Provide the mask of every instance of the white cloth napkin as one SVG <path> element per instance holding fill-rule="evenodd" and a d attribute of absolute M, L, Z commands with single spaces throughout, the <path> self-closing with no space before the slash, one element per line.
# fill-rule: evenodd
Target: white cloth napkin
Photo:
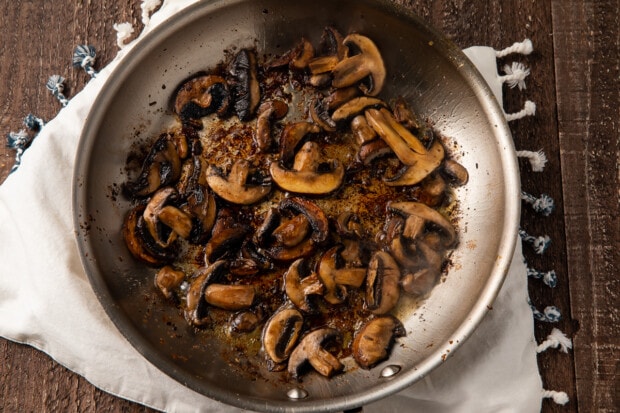
<path fill-rule="evenodd" d="M 74 236 L 71 207 L 72 170 L 81 129 L 92 102 L 113 69 L 122 59 L 125 49 L 105 68 L 52 120 L 44 127 L 25 154 L 20 167 L 0 187 L 0 336 L 35 347 L 105 391 L 160 410 L 174 412 L 234 412 L 239 410 L 209 399 L 186 388 L 161 372 L 144 359 L 123 337 L 108 318 L 93 292 L 82 268 Z M 540 412 L 542 385 L 537 366 L 532 314 L 527 302 L 527 276 L 519 241 L 517 246 L 509 274 L 493 308 L 467 342 L 449 359 L 425 378 L 402 392 L 365 407 L 366 412 Z M 494 53 L 483 47 L 469 49 L 467 53 L 485 76 L 501 103 L 501 84 L 498 80 Z M 188 4 L 194 0 L 168 0 L 153 16 L 143 34 Z M 139 42 L 141 36 L 129 46 Z"/>

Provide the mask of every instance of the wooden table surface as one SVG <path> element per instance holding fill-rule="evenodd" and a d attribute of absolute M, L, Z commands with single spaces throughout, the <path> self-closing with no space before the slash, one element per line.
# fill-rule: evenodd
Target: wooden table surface
<path fill-rule="evenodd" d="M 543 173 L 532 172 L 527 161 L 520 160 L 523 190 L 537 196 L 545 192 L 555 200 L 556 210 L 550 217 L 543 217 L 524 204 L 521 226 L 531 235 L 549 234 L 553 242 L 545 254 L 538 255 L 525 245 L 524 252 L 529 266 L 542 271 L 556 270 L 559 282 L 553 290 L 534 278 L 529 281 L 531 301 L 539 310 L 554 304 L 562 313 L 562 320 L 554 324 L 535 322 L 535 334 L 538 342 L 543 341 L 555 326 L 573 338 L 574 349 L 567 354 L 552 349 L 538 356 L 544 388 L 565 391 L 571 399 L 567 405 L 559 406 L 546 399 L 542 404 L 544 412 L 612 412 L 620 407 L 620 395 L 619 231 L 620 9 L 620 0 L 504 0 L 394 0 L 409 8 L 440 29 L 460 46 L 485 45 L 500 49 L 527 38 L 533 41 L 535 52 L 527 57 L 512 56 L 499 62 L 523 61 L 531 70 L 526 91 L 506 90 L 506 113 L 519 111 L 527 98 L 537 104 L 536 115 L 510 123 L 517 150 L 543 150 L 549 160 Z M 0 21 L 0 92 L 1 99 L 0 132 L 3 137 L 9 132 L 21 129 L 24 116 L 31 113 L 49 121 L 62 107 L 44 86 L 51 74 L 59 74 L 66 78 L 68 98 L 80 91 L 89 78 L 81 69 L 71 67 L 72 51 L 77 44 L 91 44 L 97 48 L 97 68 L 101 68 L 115 56 L 117 49 L 114 23 L 129 21 L 140 33 L 140 0 L 59 1 L 33 0 L 4 1 Z M 145 407 L 106 394 L 58 364 L 46 355 L 27 346 L 0 339 L 0 411 L 148 411 Z M 13 163 L 14 151 L 0 144 L 0 182 L 5 179 Z"/>

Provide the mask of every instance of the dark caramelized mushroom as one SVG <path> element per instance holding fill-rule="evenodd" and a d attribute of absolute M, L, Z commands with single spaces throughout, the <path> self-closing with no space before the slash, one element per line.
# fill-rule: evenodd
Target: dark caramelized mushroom
<path fill-rule="evenodd" d="M 231 77 L 230 83 L 234 98 L 234 108 L 238 118 L 242 121 L 247 121 L 251 119 L 255 112 L 260 102 L 260 87 L 257 75 L 257 64 L 255 55 L 253 51 L 246 49 L 242 49 L 237 54 L 231 63 L 229 69 Z"/>
<path fill-rule="evenodd" d="M 174 104 L 174 111 L 179 117 L 183 123 L 192 120 L 199 119 L 212 113 L 216 113 L 220 116 L 224 116 L 228 110 L 230 101 L 230 95 L 226 81 L 222 77 L 214 75 L 206 75 L 197 77 L 191 79 L 182 84 L 177 93 Z"/>
<path fill-rule="evenodd" d="M 286 361 L 295 347 L 301 335 L 303 324 L 303 318 L 301 314 L 298 310 L 291 308 L 284 308 L 279 310 L 270 317 L 263 328 L 262 337 L 262 345 L 266 354 L 271 361 L 277 364 Z"/>
<path fill-rule="evenodd" d="M 405 336 L 406 332 L 401 322 L 393 316 L 382 316 L 376 317 L 365 324 L 355 336 L 353 343 L 353 356 L 358 365 L 365 369 L 370 369 L 388 357 L 394 342 L 395 338 Z"/>
<path fill-rule="evenodd" d="M 339 253 L 342 248 L 341 246 L 335 246 L 326 252 L 321 259 L 318 268 L 318 275 L 325 287 L 325 292 L 324 296 L 325 300 L 331 304 L 339 304 L 343 302 L 346 297 L 346 286 L 358 288 L 363 284 L 366 277 L 367 268 L 347 267 L 342 267 L 339 262 Z"/>
<path fill-rule="evenodd" d="M 184 281 L 185 275 L 182 270 L 178 270 L 171 266 L 167 265 L 160 269 L 156 275 L 155 280 L 155 284 L 158 289 L 165 297 L 169 299 L 173 297 L 173 291 Z"/>
<path fill-rule="evenodd" d="M 326 342 L 340 337 L 340 333 L 335 328 L 324 328 L 310 332 L 305 335 L 299 344 L 293 351 L 290 356 L 288 363 L 288 372 L 292 377 L 297 378 L 303 365 L 309 363 L 317 372 L 326 377 L 330 377 L 344 368 L 343 364 L 333 355 L 323 347 Z"/>
<path fill-rule="evenodd" d="M 280 155 L 280 162 L 287 165 L 294 157 L 298 147 L 305 136 L 311 133 L 316 133 L 320 132 L 320 127 L 309 122 L 302 121 L 300 122 L 290 123 L 285 126 L 281 133 L 279 141 Z"/>
<path fill-rule="evenodd" d="M 223 226 L 214 230 L 211 238 L 205 246 L 205 258 L 207 263 L 213 262 L 222 258 L 227 255 L 239 250 L 242 244 L 242 243 L 249 231 L 248 227 L 241 225 L 226 227 Z"/>
<path fill-rule="evenodd" d="M 138 178 L 135 182 L 127 184 L 127 188 L 133 196 L 146 196 L 152 194 L 158 189 L 163 186 L 171 185 L 178 180 L 181 174 L 181 160 L 177 151 L 176 147 L 168 134 L 162 134 L 151 148 L 149 153 L 143 163 L 142 169 Z"/>
<path fill-rule="evenodd" d="M 227 266 L 225 261 L 221 260 L 200 269 L 193 275 L 191 283 L 186 295 L 185 312 L 186 319 L 193 325 L 198 326 L 204 325 L 208 320 L 208 304 L 205 298 L 205 291 L 208 285 L 222 280 L 227 270 Z"/>
<path fill-rule="evenodd" d="M 123 237 L 126 245 L 131 254 L 137 259 L 151 266 L 159 266 L 171 262 L 176 256 L 176 251 L 171 248 L 163 248 L 154 241 L 145 227 L 143 216 L 145 205 L 139 204 L 128 212 L 123 223 L 122 230 Z"/>
<path fill-rule="evenodd" d="M 272 145 L 272 121 L 284 118 L 288 112 L 288 106 L 283 100 L 275 99 L 262 103 L 258 110 L 257 127 L 256 125 L 255 139 L 259 152 L 268 152 Z"/>
<path fill-rule="evenodd" d="M 288 297 L 295 306 L 306 313 L 313 313 L 315 309 L 309 300 L 309 296 L 322 294 L 324 290 L 324 286 L 317 276 L 313 271 L 311 274 L 302 276 L 302 271 L 305 269 L 304 260 L 300 258 L 291 264 L 284 277 L 284 281 L 285 291 Z"/>
<path fill-rule="evenodd" d="M 399 280 L 400 282 L 400 271 L 397 263 L 387 252 L 379 251 L 374 254 L 369 263 L 366 284 L 366 305 L 371 312 L 378 315 L 387 313 L 396 305 L 400 296 Z"/>

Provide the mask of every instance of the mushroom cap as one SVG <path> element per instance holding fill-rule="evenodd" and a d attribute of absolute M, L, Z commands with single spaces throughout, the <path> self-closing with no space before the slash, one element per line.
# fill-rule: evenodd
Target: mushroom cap
<path fill-rule="evenodd" d="M 302 278 L 302 272 L 304 264 L 303 257 L 293 262 L 287 271 L 284 276 L 284 286 L 287 296 L 295 306 L 305 313 L 315 313 L 315 309 L 308 299 L 310 295 L 322 294 L 324 289 L 323 285 L 314 272 L 309 275 Z"/>
<path fill-rule="evenodd" d="M 329 340 L 335 339 L 340 337 L 339 331 L 333 328 L 322 328 L 312 331 L 304 336 L 297 347 L 293 351 L 290 356 L 288 364 L 288 372 L 293 377 L 298 377 L 300 368 L 307 362 L 318 372 L 325 377 L 330 377 L 334 374 L 342 370 L 344 366 L 336 357 L 323 348 L 323 344 Z"/>
<path fill-rule="evenodd" d="M 390 315 L 384 315 L 376 317 L 364 324 L 354 337 L 352 348 L 353 348 L 353 356 L 359 366 L 365 369 L 369 369 L 387 358 L 394 342 L 395 338 L 406 335 L 404 327 L 398 319 Z"/>
<path fill-rule="evenodd" d="M 198 326 L 204 325 L 208 320 L 208 304 L 205 298 L 205 290 L 209 284 L 220 281 L 223 277 L 227 269 L 227 263 L 223 260 L 219 260 L 208 266 L 201 268 L 193 275 L 193 279 L 187 292 L 186 297 L 185 318 L 192 324 Z"/>
<path fill-rule="evenodd" d="M 242 205 L 249 205 L 257 202 L 269 194 L 271 190 L 271 184 L 255 185 L 251 185 L 247 182 L 250 171 L 250 162 L 244 159 L 239 159 L 234 163 L 228 176 L 226 177 L 221 175 L 219 169 L 211 165 L 207 171 L 207 182 L 210 188 L 219 196 L 229 202 Z"/>
<path fill-rule="evenodd" d="M 175 251 L 170 248 L 161 248 L 152 238 L 145 227 L 143 216 L 145 205 L 139 204 L 128 212 L 124 220 L 122 228 L 122 232 L 125 243 L 132 256 L 150 266 L 160 266 L 175 259 Z"/>
<path fill-rule="evenodd" d="M 434 224 L 438 227 L 441 228 L 444 234 L 444 246 L 449 247 L 453 245 L 457 239 L 455 230 L 452 224 L 438 211 L 422 203 L 416 202 L 389 202 L 387 206 L 388 210 L 399 214 L 407 219 L 410 216 L 416 216 Z"/>
<path fill-rule="evenodd" d="M 174 104 L 174 112 L 183 120 L 194 119 L 198 119 L 216 112 L 221 116 L 227 112 L 230 100 L 230 95 L 226 81 L 222 77 L 215 75 L 204 75 L 196 77 L 190 79 L 181 85 L 177 92 Z"/>
<path fill-rule="evenodd" d="M 349 55 L 354 47 L 359 53 L 345 58 L 332 70 L 333 78 L 332 85 L 337 88 L 341 88 L 353 85 L 367 78 L 369 79 L 369 85 L 361 88 L 366 95 L 376 96 L 382 90 L 386 77 L 386 69 L 380 51 L 373 41 L 369 38 L 360 34 L 352 33 L 345 37 L 343 44 L 349 47 Z"/>
<path fill-rule="evenodd" d="M 281 363 L 287 360 L 297 343 L 301 334 L 303 326 L 303 316 L 297 309 L 291 308 L 282 308 L 272 315 L 267 321 L 262 332 L 262 341 L 263 349 L 268 357 L 275 363 Z"/>
<path fill-rule="evenodd" d="M 368 307 L 373 314 L 385 314 L 394 308 L 398 301 L 400 296 L 400 288 L 399 284 L 400 278 L 400 270 L 396 262 L 389 253 L 382 251 L 378 251 L 373 255 L 368 266 L 368 271 L 366 287 L 366 303 Z"/>
<path fill-rule="evenodd" d="M 331 160 L 329 169 L 324 171 L 319 169 L 320 159 L 320 152 L 317 144 L 313 142 L 306 142 L 295 156 L 295 162 L 292 169 L 286 169 L 279 163 L 274 162 L 270 166 L 270 173 L 273 179 L 279 187 L 287 191 L 298 193 L 317 195 L 326 194 L 335 191 L 343 182 L 345 171 L 344 167 L 340 161 L 336 160 Z"/>

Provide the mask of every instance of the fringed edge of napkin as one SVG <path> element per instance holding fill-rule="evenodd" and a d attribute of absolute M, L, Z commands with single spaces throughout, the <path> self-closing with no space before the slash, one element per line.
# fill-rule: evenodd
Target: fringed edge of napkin
<path fill-rule="evenodd" d="M 16 150 L 15 163 L 10 173 L 14 172 L 20 165 L 22 156 L 46 122 L 42 119 L 30 114 L 23 119 L 24 128 L 16 132 L 9 132 L 7 136 L 7 146 Z M 518 87 L 520 91 L 526 89 L 525 79 L 530 75 L 530 70 L 522 62 L 513 62 L 502 67 L 504 75 L 498 75 L 498 79 L 509 88 Z M 94 68 L 96 60 L 96 48 L 91 45 L 77 45 L 72 58 L 73 66 L 80 67 L 93 79 L 98 73 Z M 566 354 L 572 347 L 572 341 L 559 328 L 554 328 L 547 338 L 536 347 L 537 355 L 553 347 Z M 535 211 L 544 217 L 548 217 L 555 209 L 554 199 L 544 193 L 537 196 L 521 191 L 521 199 Z M 60 75 L 54 74 L 47 79 L 46 87 L 64 108 L 70 100 L 64 95 L 66 79 Z M 516 155 L 529 161 L 532 172 L 542 172 L 547 162 L 546 156 L 542 150 L 517 150 Z M 555 305 L 547 306 L 540 312 L 528 298 L 535 322 L 555 323 L 562 319 L 561 312 Z M 528 244 L 538 254 L 543 254 L 552 242 L 548 235 L 533 236 L 520 229 L 519 234 L 524 244 Z M 533 52 L 533 45 L 530 39 L 525 39 L 495 53 L 497 60 L 513 54 L 528 55 Z M 117 44 L 119 52 L 126 48 L 135 30 L 130 22 L 123 22 L 112 25 L 117 34 Z M 543 271 L 529 267 L 525 261 L 528 278 L 540 280 L 549 288 L 554 288 L 559 281 L 554 270 Z M 148 26 L 152 15 L 162 4 L 162 0 L 141 0 L 141 21 L 144 27 Z M 514 113 L 505 113 L 505 118 L 509 122 L 529 116 L 534 116 L 536 112 L 536 103 L 526 99 L 522 110 Z M 541 399 L 550 398 L 557 404 L 564 405 L 570 401 L 566 392 L 542 389 Z"/>
<path fill-rule="evenodd" d="M 503 68 L 504 75 L 499 75 L 499 80 L 508 87 L 513 88 L 518 86 L 519 90 L 526 89 L 525 78 L 530 75 L 530 70 L 522 62 L 514 62 L 510 65 L 506 64 Z M 548 195 L 543 193 L 537 196 L 521 191 L 521 200 L 544 218 L 551 215 L 555 208 L 554 200 Z M 572 348 L 572 340 L 565 335 L 560 329 L 554 328 L 547 338 L 536 347 L 537 354 L 545 351 L 550 348 L 559 348 L 559 351 L 566 353 Z M 536 254 L 544 254 L 551 243 L 549 235 L 530 235 L 524 229 L 519 229 L 519 234 L 523 244 L 528 244 Z M 556 306 L 550 305 L 539 311 L 528 298 L 528 303 L 532 309 L 533 317 L 536 322 L 555 323 L 562 319 L 561 312 Z M 516 155 L 529 161 L 532 172 L 542 172 L 547 162 L 546 156 L 542 150 L 517 150 Z M 532 279 L 542 280 L 547 288 L 554 288 L 558 283 L 558 277 L 554 270 L 543 271 L 529 267 L 525 261 L 527 276 Z M 528 38 L 523 41 L 515 43 L 511 46 L 496 52 L 496 59 L 503 58 L 512 54 L 529 55 L 533 50 L 533 44 Z M 536 112 L 536 103 L 526 99 L 522 110 L 518 112 L 505 114 L 506 120 L 510 122 L 528 116 L 534 116 Z M 541 399 L 550 398 L 557 404 L 564 405 L 570 401 L 566 392 L 542 389 Z"/>

